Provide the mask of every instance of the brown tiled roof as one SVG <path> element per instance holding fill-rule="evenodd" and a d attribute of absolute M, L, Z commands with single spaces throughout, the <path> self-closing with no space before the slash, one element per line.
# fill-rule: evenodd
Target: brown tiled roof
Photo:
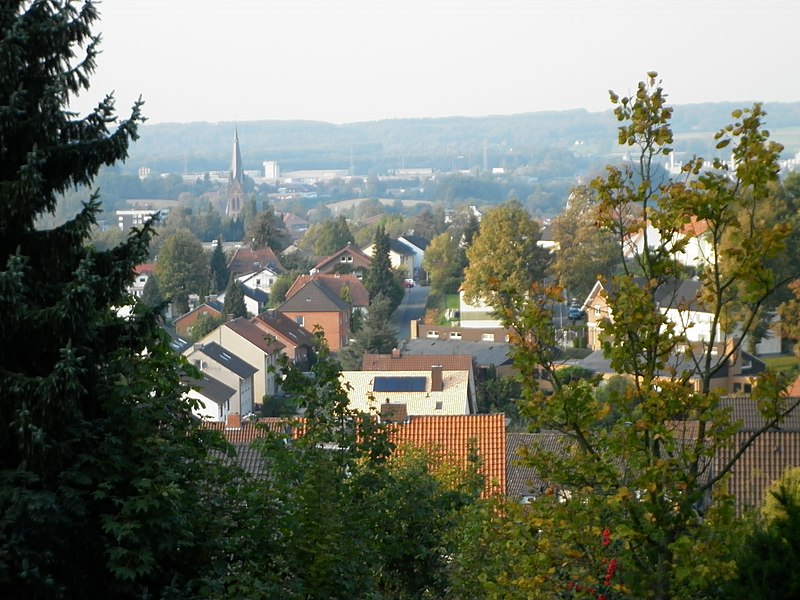
<path fill-rule="evenodd" d="M 769 431 L 760 435 L 735 463 L 732 469 L 729 483 L 730 491 L 735 495 L 737 512 L 741 513 L 748 509 L 759 507 L 763 503 L 767 488 L 782 475 L 787 469 L 800 466 L 800 431 Z M 739 432 L 734 436 L 732 447 L 719 452 L 715 460 L 715 473 L 730 460 L 752 434 L 748 432 Z"/>
<path fill-rule="evenodd" d="M 468 371 L 473 369 L 473 357 L 468 355 L 451 355 L 441 354 L 419 355 L 402 355 L 397 356 L 390 354 L 364 354 L 362 361 L 362 371 L 418 371 L 429 370 L 434 365 L 441 365 L 445 371 L 457 370 Z"/>
<path fill-rule="evenodd" d="M 284 312 L 304 313 L 325 312 L 341 312 L 345 311 L 349 313 L 350 309 L 350 305 L 332 292 L 318 281 L 312 280 L 306 283 L 303 287 L 285 301 L 277 310 Z"/>
<path fill-rule="evenodd" d="M 201 425 L 202 428 L 222 433 L 226 440 L 235 446 L 242 444 L 249 444 L 265 435 L 265 431 L 270 431 L 276 433 L 284 433 L 290 421 L 285 418 L 261 418 L 257 422 L 247 421 L 241 423 L 240 427 L 232 428 L 227 427 L 226 423 L 220 422 L 203 421 Z"/>
<path fill-rule="evenodd" d="M 242 274 L 254 272 L 259 269 L 256 264 L 263 268 L 269 266 L 276 268 L 280 273 L 285 270 L 277 257 L 271 248 L 263 248 L 254 250 L 248 247 L 240 247 L 235 252 L 228 266 L 229 273 L 235 277 Z"/>
<path fill-rule="evenodd" d="M 741 421 L 740 430 L 745 431 L 756 431 L 762 428 L 766 421 L 759 411 L 758 406 L 755 400 L 749 397 L 725 397 L 720 400 L 721 407 L 730 407 L 732 411 L 731 416 L 733 422 Z M 780 430 L 791 430 L 800 431 L 800 406 L 796 406 L 775 429 Z M 795 396 L 786 398 L 787 408 L 800 402 L 800 397 Z"/>
<path fill-rule="evenodd" d="M 371 266 L 372 258 L 356 246 L 349 244 L 332 255 L 321 260 L 314 268 L 317 271 L 324 272 L 340 264 L 340 258 L 342 255 L 349 254 L 353 256 L 353 262 L 348 264 L 354 267 L 363 267 L 367 268 Z"/>
<path fill-rule="evenodd" d="M 152 263 L 142 263 L 144 264 L 137 265 L 134 269 L 134 273 L 139 274 L 145 274 L 143 273 L 152 274 L 155 270 L 155 265 Z"/>
<path fill-rule="evenodd" d="M 303 345 L 313 347 L 315 342 L 313 334 L 298 324 L 292 319 L 283 314 L 277 310 L 271 309 L 260 314 L 253 320 L 254 324 L 268 333 L 272 333 L 280 336 L 290 344 L 296 347 Z"/>
<path fill-rule="evenodd" d="M 242 317 L 238 317 L 224 324 L 224 326 L 229 328 L 243 338 L 264 352 L 270 355 L 274 355 L 284 348 L 285 345 L 272 336 L 271 336 L 256 324 Z"/>
<path fill-rule="evenodd" d="M 480 471 L 485 479 L 483 496 L 501 496 L 505 494 L 506 482 L 506 447 L 505 418 L 503 414 L 488 415 L 446 416 L 421 416 L 412 418 L 406 423 L 393 425 L 391 429 L 391 439 L 400 449 L 407 444 L 428 450 L 434 458 L 463 469 L 467 468 L 470 446 L 473 441 L 481 462 Z"/>
<path fill-rule="evenodd" d="M 541 478 L 536 470 L 521 463 L 526 454 L 535 452 L 539 449 L 555 453 L 561 453 L 563 449 L 562 444 L 563 434 L 556 432 L 544 432 L 540 433 L 509 433 L 506 437 L 507 475 L 507 495 L 518 500 L 525 496 L 537 496 L 543 493 L 548 484 Z"/>
<path fill-rule="evenodd" d="M 338 297 L 342 299 L 342 290 L 346 285 L 349 289 L 350 304 L 354 307 L 361 307 L 366 308 L 369 304 L 369 293 L 359 279 L 354 274 L 330 274 L 317 273 L 310 275 L 300 275 L 295 281 L 286 293 L 286 300 L 290 298 L 306 285 L 310 281 L 316 281 L 322 284 Z"/>

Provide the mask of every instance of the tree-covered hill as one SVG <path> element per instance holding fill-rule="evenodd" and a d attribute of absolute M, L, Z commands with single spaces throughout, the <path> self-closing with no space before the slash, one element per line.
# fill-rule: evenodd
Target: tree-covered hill
<path fill-rule="evenodd" d="M 141 165 L 162 172 L 204 171 L 226 169 L 229 162 L 234 129 L 238 128 L 245 169 L 260 170 L 264 160 L 277 160 L 284 171 L 300 169 L 347 169 L 352 162 L 356 174 L 364 175 L 404 167 L 429 167 L 444 171 L 484 166 L 484 152 L 488 167 L 533 163 L 555 148 L 591 155 L 606 155 L 614 151 L 615 132 L 618 124 L 611 111 L 595 112 L 570 110 L 482 117 L 455 117 L 422 119 L 399 119 L 341 124 L 313 121 L 277 121 L 165 123 L 142 126 L 142 137 L 133 148 L 126 168 L 133 172 Z M 726 102 L 675 106 L 674 123 L 677 150 L 689 153 L 710 154 L 709 136 L 697 134 L 714 132 L 716 123 L 725 121 L 733 110 L 747 106 L 750 102 Z M 770 103 L 765 105 L 773 137 L 786 145 L 786 157 L 800 150 L 800 137 L 796 134 L 800 119 L 800 102 L 794 103 Z M 792 135 L 784 141 L 779 132 L 792 129 Z"/>

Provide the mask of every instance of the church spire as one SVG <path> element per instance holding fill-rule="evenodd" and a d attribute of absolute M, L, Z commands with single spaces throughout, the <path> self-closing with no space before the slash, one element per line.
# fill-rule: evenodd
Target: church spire
<path fill-rule="evenodd" d="M 230 217 L 237 217 L 242 209 L 244 197 L 244 182 L 245 182 L 238 136 L 238 127 L 235 127 L 231 162 L 228 183 L 228 199 L 226 209 L 226 215 Z"/>

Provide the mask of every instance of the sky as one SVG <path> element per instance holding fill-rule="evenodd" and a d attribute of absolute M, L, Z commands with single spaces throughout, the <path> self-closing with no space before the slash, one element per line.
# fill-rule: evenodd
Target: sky
<path fill-rule="evenodd" d="M 722 101 L 800 102 L 799 52 L 796 40 L 800 13 L 799 0 L 484 0 L 104 0 L 98 4 L 101 17 L 95 28 L 102 36 L 101 52 L 91 88 L 71 105 L 83 113 L 113 90 L 121 115 L 140 96 L 145 100 L 144 113 L 150 123 L 206 121 L 213 122 L 298 119 L 345 123 L 383 119 L 499 115 L 580 108 L 596 111 L 611 109 L 608 90 L 626 95 L 651 71 L 657 71 L 672 105 Z"/>

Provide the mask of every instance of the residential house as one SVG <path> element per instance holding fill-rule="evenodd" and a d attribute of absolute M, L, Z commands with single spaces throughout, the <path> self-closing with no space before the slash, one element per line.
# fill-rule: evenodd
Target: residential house
<path fill-rule="evenodd" d="M 285 272 L 283 268 L 275 264 L 263 265 L 260 269 L 244 274 L 240 275 L 235 279 L 243 284 L 247 289 L 258 291 L 269 294 L 277 278 Z"/>
<path fill-rule="evenodd" d="M 459 470 L 463 477 L 473 464 L 484 481 L 483 497 L 504 496 L 506 488 L 506 427 L 504 414 L 493 415 L 441 416 L 425 416 L 413 417 L 406 421 L 392 423 L 389 429 L 390 440 L 396 445 L 395 454 L 401 455 L 410 448 L 419 448 L 427 451 L 435 466 L 448 467 Z M 295 439 L 302 434 L 301 428 L 294 427 L 285 419 L 274 418 L 266 419 L 262 418 L 255 422 L 240 421 L 230 418 L 228 423 L 218 422 L 205 422 L 202 427 L 220 432 L 237 450 L 237 462 L 251 473 L 263 475 L 267 469 L 262 455 L 254 455 L 249 449 L 252 442 L 264 436 L 267 431 L 286 434 L 288 440 Z"/>
<path fill-rule="evenodd" d="M 244 318 L 240 317 L 229 321 L 219 327 L 200 340 L 201 345 L 215 342 L 227 351 L 239 357 L 258 371 L 254 374 L 253 387 L 253 393 L 256 404 L 261 404 L 265 396 L 275 396 L 279 391 L 275 370 L 278 366 L 278 359 L 285 348 L 284 344 L 268 334 L 254 323 Z"/>
<path fill-rule="evenodd" d="M 369 294 L 361 281 L 353 274 L 342 274 L 336 273 L 330 274 L 316 273 L 309 275 L 299 275 L 285 295 L 287 300 L 312 280 L 317 281 L 326 287 L 334 294 L 350 303 L 351 307 L 366 314 L 369 304 Z"/>
<path fill-rule="evenodd" d="M 228 270 L 231 276 L 237 280 L 242 276 L 260 272 L 263 269 L 267 269 L 271 272 L 282 275 L 285 271 L 278 258 L 271 248 L 264 248 L 254 249 L 247 247 L 238 247 L 232 256 L 228 266 Z"/>
<path fill-rule="evenodd" d="M 445 370 L 442 365 L 433 365 L 428 369 L 402 372 L 390 371 L 342 371 L 340 379 L 348 394 L 350 408 L 364 413 L 375 414 L 383 419 L 396 420 L 398 415 L 402 415 L 401 421 L 410 416 L 431 415 L 468 415 L 477 412 L 470 397 L 470 370 Z"/>
<path fill-rule="evenodd" d="M 390 247 L 389 256 L 392 268 L 401 270 L 409 277 L 415 277 L 415 263 L 418 259 L 421 268 L 421 259 L 410 245 L 395 239 L 389 241 Z M 363 249 L 364 253 L 374 258 L 375 244 L 373 243 Z"/>
<path fill-rule="evenodd" d="M 137 266 L 134 269 L 134 281 L 126 290 L 133 296 L 137 298 L 141 298 L 143 294 L 145 286 L 149 278 L 154 275 L 155 267 L 153 263 L 145 263 Z"/>
<path fill-rule="evenodd" d="M 408 355 L 471 355 L 477 370 L 476 378 L 481 381 L 491 373 L 503 376 L 510 376 L 516 373 L 510 354 L 509 330 L 502 328 L 467 328 L 430 325 L 417 321 L 411 321 L 410 339 L 403 344 L 402 351 Z"/>
<path fill-rule="evenodd" d="M 224 316 L 224 305 L 214 296 L 210 296 L 204 303 L 175 319 L 173 322 L 174 329 L 178 336 L 183 337 L 191 337 L 193 325 L 200 316 L 204 314 L 217 319 L 222 319 Z"/>
<path fill-rule="evenodd" d="M 292 213 L 288 212 L 281 214 L 284 225 L 292 240 L 296 240 L 302 237 L 309 228 L 310 224 L 307 220 Z"/>
<path fill-rule="evenodd" d="M 547 452 L 558 453 L 563 452 L 563 443 L 567 436 L 559 432 L 540 432 L 536 433 L 506 433 L 506 479 L 507 485 L 506 494 L 510 499 L 524 503 L 529 503 L 546 494 L 556 492 L 551 483 L 542 479 L 535 469 L 525 464 L 525 457 L 541 449 Z"/>
<path fill-rule="evenodd" d="M 372 259 L 370 255 L 366 254 L 360 249 L 354 245 L 349 244 L 332 255 L 318 262 L 311 271 L 312 274 L 316 273 L 331 274 L 329 273 L 350 274 L 354 274 L 358 279 L 363 281 L 371 267 Z"/>
<path fill-rule="evenodd" d="M 236 414 L 243 417 L 252 413 L 254 408 L 254 379 L 257 369 L 242 359 L 215 342 L 194 344 L 184 352 L 184 356 L 203 373 L 233 389 L 237 392 L 232 398 L 229 405 L 225 407 L 226 416 L 232 414 Z"/>
<path fill-rule="evenodd" d="M 198 401 L 198 406 L 193 409 L 194 414 L 204 420 L 224 423 L 227 419 L 231 404 L 236 402 L 238 391 L 206 373 L 201 373 L 200 379 L 187 381 L 192 387 L 188 393 L 188 397 Z"/>
<path fill-rule="evenodd" d="M 350 327 L 351 305 L 341 298 L 320 282 L 311 279 L 281 305 L 278 310 L 301 326 L 311 331 L 320 328 L 323 332 L 329 347 L 333 352 L 347 345 L 350 337 Z"/>
<path fill-rule="evenodd" d="M 487 304 L 481 299 L 477 299 L 468 302 L 463 289 L 459 289 L 459 320 L 461 328 L 478 328 L 482 329 L 491 328 L 501 328 L 502 324 L 492 307 Z"/>
<path fill-rule="evenodd" d="M 624 257 L 627 260 L 643 254 L 645 244 L 651 248 L 662 246 L 670 247 L 679 244 L 683 246 L 681 250 L 674 253 L 676 261 L 684 265 L 697 268 L 714 261 L 714 252 L 707 235 L 708 225 L 706 221 L 693 218 L 670 240 L 665 240 L 658 229 L 648 222 L 646 227 L 628 235 L 623 242 L 622 247 Z"/>
<path fill-rule="evenodd" d="M 468 371 L 468 384 L 467 391 L 471 413 L 477 413 L 477 391 L 474 360 L 473 356 L 465 354 L 461 355 L 453 354 L 429 354 L 421 355 L 405 354 L 398 349 L 389 354 L 364 354 L 362 361 L 362 371 L 387 371 L 391 372 L 430 371 L 438 366 L 442 368 L 443 372 L 452 371 Z"/>
<path fill-rule="evenodd" d="M 284 345 L 283 351 L 299 370 L 306 371 L 311 367 L 314 357 L 315 338 L 311 333 L 293 319 L 274 309 L 269 309 L 252 320 L 255 325 L 268 335 L 273 337 L 276 341 Z"/>
<path fill-rule="evenodd" d="M 409 247 L 414 253 L 412 260 L 412 269 L 409 276 L 419 281 L 423 281 L 428 280 L 423 268 L 424 253 L 430 241 L 424 238 L 424 237 L 412 234 L 406 234 L 398 238 L 399 242 Z"/>
<path fill-rule="evenodd" d="M 690 344 L 706 342 L 710 339 L 714 315 L 704 309 L 699 299 L 702 289 L 702 282 L 695 280 L 682 280 L 670 285 L 666 284 L 659 287 L 655 300 L 659 309 L 676 327 L 676 333 L 684 335 Z M 614 319 L 608 300 L 608 289 L 598 280 L 581 306 L 587 317 L 587 346 L 594 350 L 601 349 L 601 344 L 599 338 L 601 321 L 606 318 Z M 781 338 L 777 322 L 768 335 L 755 346 L 757 354 L 781 353 Z M 715 334 L 715 340 L 725 343 L 726 335 L 718 324 Z"/>

